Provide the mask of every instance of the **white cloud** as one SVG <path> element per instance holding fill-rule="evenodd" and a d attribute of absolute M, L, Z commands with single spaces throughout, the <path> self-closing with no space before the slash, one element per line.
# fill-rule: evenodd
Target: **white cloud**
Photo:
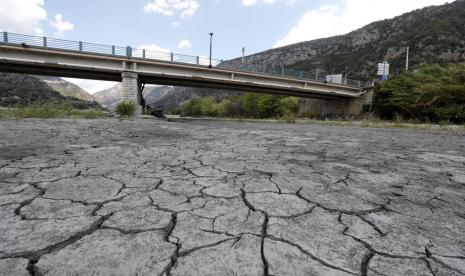
<path fill-rule="evenodd" d="M 166 16 L 172 16 L 176 12 L 180 12 L 180 18 L 183 19 L 191 18 L 200 6 L 196 0 L 153 0 L 147 3 L 144 7 L 144 11 L 150 13 L 158 13 L 162 14 Z"/>
<path fill-rule="evenodd" d="M 180 24 L 180 22 L 175 21 L 177 22 L 172 22 L 171 25 L 174 29 L 175 28 L 179 26 Z"/>
<path fill-rule="evenodd" d="M 27 34 L 35 34 L 40 35 L 43 33 L 42 28 L 42 23 L 47 17 L 47 13 L 43 7 L 44 3 L 43 0 L 0 0 L 0 31 L 5 31 L 22 33 Z"/>
<path fill-rule="evenodd" d="M 243 5 L 246 6 L 250 6 L 260 3 L 269 4 L 273 4 L 277 1 L 275 0 L 242 0 Z"/>
<path fill-rule="evenodd" d="M 117 82 L 106 81 L 90 80 L 84 79 L 66 78 L 62 78 L 65 79 L 65 80 L 77 85 L 85 90 L 90 93 L 93 94 L 100 91 L 110 88 L 117 84 Z"/>
<path fill-rule="evenodd" d="M 242 0 L 242 4 L 245 6 L 250 6 L 258 4 L 265 4 L 269 5 L 274 4 L 278 2 L 286 2 L 286 4 L 290 5 L 294 3 L 297 0 Z"/>
<path fill-rule="evenodd" d="M 179 43 L 178 48 L 181 49 L 188 49 L 192 48 L 192 45 L 190 41 L 188 40 L 183 40 Z"/>
<path fill-rule="evenodd" d="M 50 22 L 55 30 L 55 35 L 59 36 L 63 36 L 65 32 L 70 31 L 74 29 L 74 25 L 70 22 L 66 21 L 63 20 L 63 18 L 62 14 L 57 14 L 56 16 L 55 14 L 54 20 Z"/>
<path fill-rule="evenodd" d="M 146 58 L 170 61 L 171 59 L 171 53 L 170 49 L 164 48 L 159 46 L 155 44 L 143 44 L 136 48 L 140 49 L 144 49 L 146 50 L 145 55 Z M 142 55 L 141 51 L 137 54 Z"/>
<path fill-rule="evenodd" d="M 148 51 L 160 52 L 164 52 L 169 53 L 170 51 L 170 49 L 164 48 L 159 46 L 155 44 L 143 44 L 136 48 L 140 49 L 144 49 Z"/>
<path fill-rule="evenodd" d="M 432 5 L 440 5 L 448 2 L 444 0 L 372 0 L 368 1 L 364 0 L 344 0 L 341 7 L 333 6 L 324 6 L 318 9 L 307 12 L 300 19 L 297 25 L 291 29 L 286 36 L 275 43 L 274 47 L 278 47 L 309 40 L 344 34 L 357 29 L 375 21 L 394 17 L 413 10 Z M 242 0 L 245 1 L 255 1 L 253 0 Z"/>

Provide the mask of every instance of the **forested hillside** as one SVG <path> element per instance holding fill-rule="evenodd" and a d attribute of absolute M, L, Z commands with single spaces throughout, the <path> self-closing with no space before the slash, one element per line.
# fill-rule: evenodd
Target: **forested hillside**
<path fill-rule="evenodd" d="M 0 73 L 0 106 L 28 105 L 44 103 L 64 103 L 68 104 L 74 108 L 80 109 L 93 108 L 100 108 L 99 104 L 95 102 L 90 102 L 71 97 L 67 97 L 52 89 L 52 88 L 36 77 L 22 74 L 10 74 Z"/>

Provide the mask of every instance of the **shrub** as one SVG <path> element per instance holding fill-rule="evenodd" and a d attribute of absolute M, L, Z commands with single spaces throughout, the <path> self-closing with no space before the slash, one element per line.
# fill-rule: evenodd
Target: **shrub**
<path fill-rule="evenodd" d="M 65 104 L 49 103 L 41 104 L 38 103 L 27 106 L 25 106 L 18 104 L 11 108 L 0 109 L 0 117 L 32 118 L 63 118 L 68 117 L 91 118 L 98 118 L 105 117 L 108 115 L 106 113 L 100 110 L 92 109 L 82 110 L 73 108 L 72 106 Z"/>
<path fill-rule="evenodd" d="M 118 103 L 118 105 L 116 107 L 116 111 L 119 116 L 124 117 L 124 116 L 128 117 L 132 117 L 134 115 L 135 109 L 135 104 L 132 102 L 125 101 Z"/>
<path fill-rule="evenodd" d="M 284 97 L 265 94 L 249 93 L 238 95 L 232 95 L 218 103 L 215 98 L 210 96 L 206 97 L 196 97 L 181 107 L 182 112 L 181 113 L 182 116 L 218 116 L 223 117 L 256 118 L 279 118 L 286 116 L 293 118 L 298 111 L 299 107 L 300 99 L 295 97 Z"/>
<path fill-rule="evenodd" d="M 287 123 L 293 124 L 296 123 L 296 119 L 294 115 L 295 114 L 286 114 L 284 115 L 279 119 Z"/>
<path fill-rule="evenodd" d="M 374 108 L 376 113 L 383 119 L 393 120 L 397 117 L 401 117 L 406 120 L 412 119 L 436 123 L 449 121 L 455 123 L 465 123 L 465 119 L 463 115 L 465 112 L 465 64 L 451 64 L 447 65 L 423 65 L 417 70 L 403 74 L 399 76 L 382 83 L 375 88 L 375 99 Z"/>
<path fill-rule="evenodd" d="M 296 97 L 284 97 L 279 100 L 279 105 L 280 113 L 284 115 L 289 114 L 294 114 L 298 112 L 299 108 L 300 99 Z"/>

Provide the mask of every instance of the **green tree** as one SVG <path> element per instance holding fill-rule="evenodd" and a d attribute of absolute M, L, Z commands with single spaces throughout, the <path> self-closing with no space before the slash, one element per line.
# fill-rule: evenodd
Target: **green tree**
<path fill-rule="evenodd" d="M 263 94 L 265 95 L 260 95 L 257 103 L 260 117 L 264 118 L 279 117 L 283 114 L 281 114 L 280 105 L 280 100 L 278 96 Z"/>
<path fill-rule="evenodd" d="M 299 111 L 299 107 L 300 99 L 296 97 L 284 97 L 280 99 L 279 104 L 280 114 L 283 115 L 294 114 L 298 112 Z"/>
<path fill-rule="evenodd" d="M 375 97 L 374 108 L 376 113 L 383 119 L 393 119 L 397 117 L 401 117 L 405 119 L 413 119 L 432 122 L 449 121 L 455 123 L 464 123 L 465 119 L 464 115 L 465 111 L 465 64 L 431 65 L 424 64 L 417 70 L 403 74 L 388 81 L 379 84 L 375 89 Z"/>
<path fill-rule="evenodd" d="M 255 93 L 245 93 L 242 100 L 242 108 L 245 116 L 250 117 L 256 118 L 259 117 L 260 111 L 259 113 L 258 105 L 259 95 Z"/>
<path fill-rule="evenodd" d="M 201 98 L 201 103 L 200 101 L 201 107 L 201 115 L 206 116 L 216 116 L 218 113 L 217 103 L 214 97 L 208 96 L 210 97 L 205 97 Z"/>

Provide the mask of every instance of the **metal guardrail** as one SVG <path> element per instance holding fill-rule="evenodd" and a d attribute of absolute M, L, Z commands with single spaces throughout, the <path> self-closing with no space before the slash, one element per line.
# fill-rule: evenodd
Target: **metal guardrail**
<path fill-rule="evenodd" d="M 4 32 L 0 32 L 0 44 L 10 44 L 21 45 L 24 47 L 36 47 L 57 50 L 62 50 L 76 52 L 115 56 L 131 58 L 137 58 L 149 60 L 170 62 L 203 66 L 209 66 L 211 60 L 207 57 L 185 55 L 166 52 L 160 52 L 133 48 L 129 46 L 125 47 L 92 43 L 79 41 L 75 41 L 44 37 Z M 299 71 L 282 67 L 272 67 L 267 65 L 239 64 L 216 59 L 212 59 L 211 63 L 215 68 L 257 73 L 262 74 L 287 77 L 313 81 L 334 83 L 359 88 L 372 86 L 372 82 L 344 79 L 338 83 L 328 80 L 326 74 L 320 71 L 313 72 Z"/>

